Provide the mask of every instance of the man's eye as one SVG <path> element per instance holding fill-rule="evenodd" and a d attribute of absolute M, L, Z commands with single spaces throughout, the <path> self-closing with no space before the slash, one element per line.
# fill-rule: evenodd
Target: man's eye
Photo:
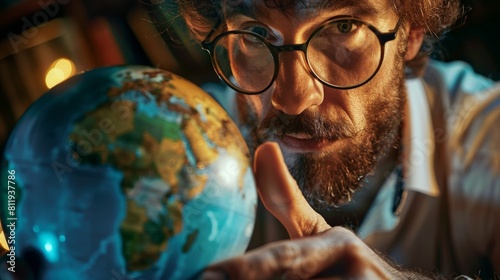
<path fill-rule="evenodd" d="M 341 33 L 348 33 L 352 31 L 354 27 L 354 30 L 355 28 L 356 27 L 352 24 L 354 23 L 346 22 L 338 22 L 340 23 L 336 23 L 336 29 Z"/>
<path fill-rule="evenodd" d="M 247 30 L 258 35 L 262 36 L 264 38 L 268 38 L 269 34 L 269 31 L 265 28 L 261 26 L 253 26 L 246 29 Z"/>

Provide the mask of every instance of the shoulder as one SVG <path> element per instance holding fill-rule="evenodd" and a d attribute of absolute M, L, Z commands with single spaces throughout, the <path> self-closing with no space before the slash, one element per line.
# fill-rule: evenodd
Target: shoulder
<path fill-rule="evenodd" d="M 487 167 L 492 176 L 500 176 L 500 83 L 495 83 L 482 77 L 467 71 L 459 83 L 455 85 L 455 95 L 446 111 L 446 118 L 450 143 L 450 149 L 452 153 L 455 167 L 460 165 L 461 169 L 468 170 L 481 161 L 487 161 Z"/>
<path fill-rule="evenodd" d="M 432 60 L 431 59 L 425 71 L 424 78 L 425 82 L 433 87 L 438 88 L 440 92 L 444 92 L 452 104 L 464 95 L 475 95 L 491 88 L 494 83 L 494 81 L 475 72 L 473 68 L 468 64 L 461 61 L 447 62 L 443 62 Z"/>
<path fill-rule="evenodd" d="M 462 151 L 459 154 L 464 158 L 470 158 L 474 154 L 485 152 L 492 155 L 492 151 L 498 151 L 500 144 L 499 134 L 500 126 L 500 83 L 496 83 L 492 80 L 476 73 L 471 66 L 464 62 L 441 62 L 431 60 L 424 76 L 425 83 L 442 102 L 444 109 L 443 111 L 452 152 Z M 467 151 L 469 153 L 468 157 L 463 154 Z"/>
<path fill-rule="evenodd" d="M 500 135 L 500 84 L 476 73 L 471 66 L 463 62 L 451 62 L 446 63 L 430 60 L 423 78 L 426 87 L 432 93 L 430 98 L 441 100 L 443 119 L 447 137 L 444 139 L 448 140 L 452 159 L 452 165 L 468 171 L 471 165 L 480 161 L 481 156 L 488 161 L 490 171 L 498 177 L 500 169 L 499 163 Z"/>
<path fill-rule="evenodd" d="M 450 165 L 451 171 L 461 178 L 460 186 L 464 187 L 463 191 L 475 191 L 486 188 L 478 186 L 487 186 L 486 180 L 490 179 L 492 184 L 498 185 L 495 196 L 500 200 L 500 159 L 500 84 L 478 74 L 467 64 L 463 62 L 444 63 L 431 60 L 424 78 L 426 83 L 443 101 L 443 111 L 446 124 L 448 145 L 451 164 Z M 471 184 L 464 184 L 468 180 L 475 183 Z"/>
<path fill-rule="evenodd" d="M 500 84 L 496 84 L 495 86 L 478 94 L 462 96 L 457 102 L 456 106 L 452 107 L 453 112 L 449 117 L 450 150 L 452 154 L 452 167 L 461 170 L 463 174 L 474 173 L 480 171 L 489 176 L 496 181 L 498 189 L 500 186 Z M 476 179 L 486 179 L 482 175 Z M 497 192 L 500 200 L 500 188 Z"/>

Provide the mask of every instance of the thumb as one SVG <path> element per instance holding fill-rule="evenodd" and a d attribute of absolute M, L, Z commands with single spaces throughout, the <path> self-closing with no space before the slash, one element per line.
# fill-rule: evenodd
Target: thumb
<path fill-rule="evenodd" d="M 313 210 L 307 202 L 294 179 L 290 174 L 284 160 L 278 144 L 273 142 L 266 142 L 258 147 L 255 153 L 254 166 L 254 171 L 259 195 L 264 205 L 270 213 L 278 219 L 287 230 L 291 239 L 321 232 L 331 227 L 326 222 L 323 217 Z"/>

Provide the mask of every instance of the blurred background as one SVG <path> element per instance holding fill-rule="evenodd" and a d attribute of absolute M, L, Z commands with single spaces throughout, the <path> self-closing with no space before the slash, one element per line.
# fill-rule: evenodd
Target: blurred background
<path fill-rule="evenodd" d="M 181 75 L 198 84 L 217 79 L 211 68 L 209 57 L 186 36 L 176 36 L 175 43 L 170 40 L 171 36 L 165 32 L 159 32 L 146 11 L 154 8 L 133 0 L 0 0 L 0 150 L 4 147 L 7 138 L 17 120 L 32 102 L 54 85 L 77 73 L 97 67 L 124 64 L 135 64 L 155 66 Z M 172 26 L 172 17 L 176 15 L 175 7 L 165 5 L 153 9 L 165 19 L 157 22 L 165 28 L 169 27 L 173 33 L 186 34 L 177 23 Z"/>

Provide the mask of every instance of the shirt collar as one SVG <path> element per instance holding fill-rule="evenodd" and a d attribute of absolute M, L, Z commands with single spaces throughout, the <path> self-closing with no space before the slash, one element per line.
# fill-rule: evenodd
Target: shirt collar
<path fill-rule="evenodd" d="M 403 135 L 403 145 L 404 149 L 403 162 L 403 174 L 405 181 L 404 186 L 406 190 L 419 192 L 431 196 L 439 196 L 439 189 L 434 172 L 434 159 L 433 161 L 435 147 L 433 129 L 430 109 L 426 94 L 424 85 L 422 80 L 416 78 L 406 80 L 408 111 L 405 123 L 406 129 Z"/>

